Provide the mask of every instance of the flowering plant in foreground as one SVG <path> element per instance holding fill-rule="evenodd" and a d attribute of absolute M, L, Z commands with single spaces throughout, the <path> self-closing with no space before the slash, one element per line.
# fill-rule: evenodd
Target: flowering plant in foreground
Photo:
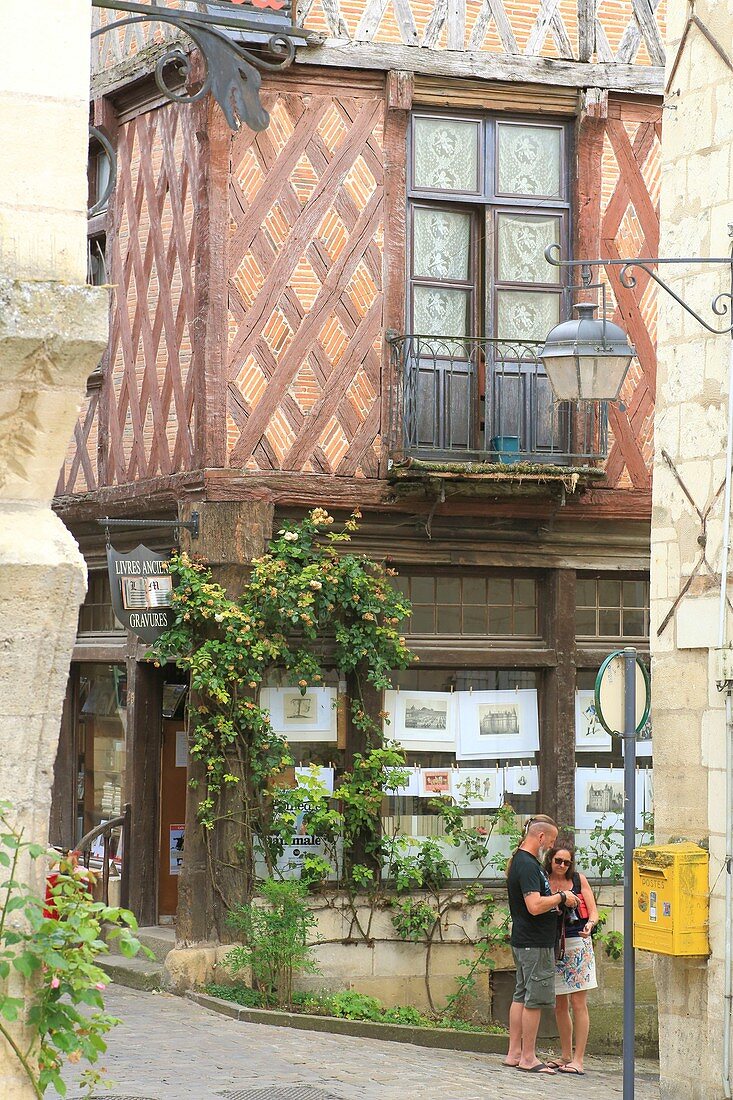
<path fill-rule="evenodd" d="M 109 951 L 108 942 L 116 940 L 122 954 L 133 957 L 141 948 L 133 933 L 138 928 L 132 912 L 93 900 L 94 873 L 78 865 L 75 855 L 61 857 L 42 846 L 23 841 L 23 832 L 12 824 L 12 807 L 0 802 L 0 866 L 7 875 L 0 884 L 0 1032 L 20 1062 L 38 1098 L 52 1085 L 63 1096 L 67 1090 L 60 1073 L 65 1060 L 75 1064 L 83 1059 L 93 1066 L 106 1049 L 104 1035 L 119 1021 L 104 1011 L 105 975 L 94 958 Z M 53 869 L 45 902 L 27 885 L 17 879 L 19 863 L 23 855 L 35 860 L 50 858 Z M 90 1090 L 101 1081 L 101 1073 L 92 1068 L 83 1074 L 83 1084 Z"/>

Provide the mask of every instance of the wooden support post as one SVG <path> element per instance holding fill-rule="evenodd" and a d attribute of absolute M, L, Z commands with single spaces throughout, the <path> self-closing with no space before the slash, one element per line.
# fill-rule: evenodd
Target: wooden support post
<path fill-rule="evenodd" d="M 233 903 L 246 900 L 245 870 L 236 854 L 237 835 L 234 828 L 221 829 L 211 843 L 217 845 L 211 854 L 222 867 L 231 863 L 229 871 L 216 871 L 217 885 L 213 881 L 206 841 L 197 821 L 197 813 L 202 787 L 192 788 L 189 783 L 203 780 L 205 764 L 189 759 L 184 858 L 178 885 L 177 936 L 179 943 L 205 942 L 225 938 L 227 909 Z M 240 594 L 247 579 L 250 560 L 262 554 L 272 533 L 274 506 L 261 502 L 194 502 L 181 506 L 181 519 L 189 519 L 192 509 L 199 510 L 200 534 L 195 541 L 186 530 L 181 533 L 182 549 L 201 557 L 209 564 L 215 581 L 225 587 L 231 598 Z M 227 812 L 224 802 L 220 811 Z"/>
<path fill-rule="evenodd" d="M 197 222 L 196 265 L 196 294 L 194 324 L 193 363 L 195 416 L 195 465 L 199 468 L 222 468 L 226 465 L 227 331 L 227 287 L 229 256 L 229 176 L 232 135 L 223 113 L 208 96 L 197 105 L 196 138 L 199 144 L 199 192 L 196 198 Z"/>
<path fill-rule="evenodd" d="M 129 905 L 142 927 L 157 923 L 159 848 L 159 806 L 163 675 L 152 663 L 136 661 L 136 639 L 132 639 L 127 658 L 127 737 L 126 741 L 127 801 L 135 808 L 131 816 L 127 852 L 129 883 Z"/>
<path fill-rule="evenodd" d="M 354 757 L 357 753 L 364 754 L 368 748 L 366 735 L 353 721 L 351 705 L 353 700 L 359 697 L 359 686 L 361 690 L 362 702 L 367 715 L 381 731 L 382 692 L 377 690 L 367 681 L 365 668 L 359 668 L 347 678 L 349 699 L 347 709 L 345 765 L 348 771 L 353 767 Z M 370 863 L 377 867 L 376 861 L 366 851 L 364 835 L 355 839 L 350 851 L 344 853 L 344 860 L 348 863 Z M 376 738 L 372 737 L 370 744 L 374 745 Z"/>
<path fill-rule="evenodd" d="M 387 74 L 384 146 L 385 198 L 385 227 L 390 227 L 385 237 L 385 263 L 384 330 L 405 333 L 405 306 L 406 192 L 406 150 L 410 111 L 412 106 L 414 83 L 413 73 L 393 71 Z M 398 398 L 401 380 L 393 375 L 389 346 L 385 340 L 384 350 L 382 400 L 382 424 L 386 426 L 383 437 L 393 456 L 400 443 Z M 380 474 L 385 472 L 388 455 L 385 449 L 381 457 Z"/>
<path fill-rule="evenodd" d="M 541 741 L 540 795 L 539 810 L 554 817 L 561 827 L 574 824 L 575 772 L 575 691 L 576 669 L 575 640 L 575 593 L 576 577 L 574 569 L 553 570 L 546 583 L 546 625 L 547 635 L 556 653 L 557 664 L 545 672 L 542 714 Z"/>
<path fill-rule="evenodd" d="M 589 88 L 582 93 L 582 106 L 576 129 L 577 166 L 574 205 L 576 211 L 574 253 L 577 258 L 601 256 L 602 158 L 608 108 L 608 93 L 605 89 Z M 574 296 L 573 303 L 582 300 L 598 301 L 598 291 L 594 290 Z M 595 272 L 593 282 L 597 281 Z"/>

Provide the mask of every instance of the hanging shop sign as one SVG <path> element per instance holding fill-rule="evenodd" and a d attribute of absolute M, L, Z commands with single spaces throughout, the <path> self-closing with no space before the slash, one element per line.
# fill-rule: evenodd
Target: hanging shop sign
<path fill-rule="evenodd" d="M 107 554 L 112 604 L 117 620 L 148 644 L 155 641 L 173 624 L 173 613 L 171 609 L 172 579 L 170 574 L 168 557 L 160 554 L 141 544 L 129 554 L 123 554 L 108 545 Z"/>

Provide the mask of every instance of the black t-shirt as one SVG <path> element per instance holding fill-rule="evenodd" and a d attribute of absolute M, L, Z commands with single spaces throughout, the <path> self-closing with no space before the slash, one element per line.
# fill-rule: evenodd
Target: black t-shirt
<path fill-rule="evenodd" d="M 548 879 L 539 861 L 532 854 L 520 848 L 514 855 L 507 880 L 509 906 L 512 920 L 511 945 L 518 947 L 553 947 L 555 943 L 558 914 L 554 909 L 537 916 L 530 915 L 524 899 L 526 894 L 535 892 L 546 897 L 552 894 Z"/>

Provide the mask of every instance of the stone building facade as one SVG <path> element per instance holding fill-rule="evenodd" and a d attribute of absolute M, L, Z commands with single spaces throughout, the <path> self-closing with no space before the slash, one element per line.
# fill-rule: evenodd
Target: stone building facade
<path fill-rule="evenodd" d="M 709 1100 L 731 1094 L 723 1080 L 723 1046 L 730 1043 L 730 1024 L 724 1025 L 726 815 L 730 813 L 731 793 L 725 781 L 726 739 L 725 692 L 719 691 L 719 595 L 724 516 L 727 425 L 731 337 L 710 335 L 672 300 L 660 294 L 660 309 L 651 550 L 651 593 L 652 703 L 655 727 L 654 766 L 657 840 L 685 837 L 710 847 L 710 959 L 655 959 L 658 986 L 662 1096 L 667 1100 Z M 663 139 L 661 197 L 661 256 L 725 257 L 730 251 L 733 208 L 731 193 L 733 11 L 729 3 L 695 5 L 693 22 L 685 5 L 676 2 L 669 10 L 666 111 Z M 710 302 L 718 293 L 730 291 L 727 267 L 686 264 L 663 269 L 674 290 L 710 322 L 722 327 L 728 320 L 710 313 Z M 728 608 L 725 640 L 730 645 L 730 612 Z"/>

